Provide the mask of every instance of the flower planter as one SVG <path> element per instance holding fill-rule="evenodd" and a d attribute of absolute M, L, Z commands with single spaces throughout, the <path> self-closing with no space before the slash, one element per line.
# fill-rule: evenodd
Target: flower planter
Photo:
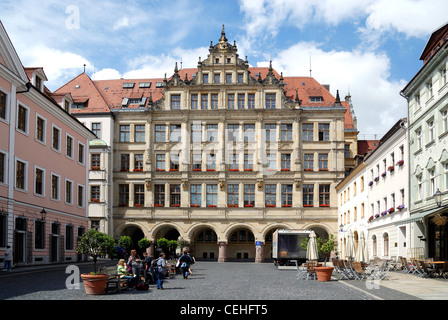
<path fill-rule="evenodd" d="M 99 295 L 104 294 L 104 289 L 105 291 L 106 284 L 109 278 L 109 275 L 99 274 L 100 275 L 85 274 L 81 274 L 81 277 L 83 281 L 85 289 L 86 294 L 93 295 Z"/>
<path fill-rule="evenodd" d="M 323 282 L 330 281 L 334 268 L 335 267 L 315 267 L 316 274 L 318 281 Z"/>

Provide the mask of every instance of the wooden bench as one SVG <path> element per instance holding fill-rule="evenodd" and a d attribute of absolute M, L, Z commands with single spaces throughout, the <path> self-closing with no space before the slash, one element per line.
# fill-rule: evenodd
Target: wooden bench
<path fill-rule="evenodd" d="M 99 269 L 101 273 L 109 275 L 109 278 L 106 285 L 105 289 L 105 293 L 107 293 L 111 291 L 117 292 L 121 292 L 123 290 L 127 290 L 128 288 L 128 279 L 126 279 L 120 278 L 120 276 L 117 272 L 117 268 L 116 266 L 108 267 L 103 266 Z"/>

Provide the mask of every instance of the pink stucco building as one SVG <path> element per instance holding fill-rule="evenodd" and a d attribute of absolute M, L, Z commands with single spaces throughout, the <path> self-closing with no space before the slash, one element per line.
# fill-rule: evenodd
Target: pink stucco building
<path fill-rule="evenodd" d="M 42 68 L 24 68 L 3 26 L 0 21 L 0 258 L 8 245 L 13 248 L 14 266 L 75 261 L 79 258 L 75 250 L 78 237 L 88 229 L 87 217 L 88 157 L 89 141 L 95 138 L 94 134 L 84 126 L 69 113 L 72 100 L 70 95 L 54 95 L 45 86 L 46 76 Z"/>

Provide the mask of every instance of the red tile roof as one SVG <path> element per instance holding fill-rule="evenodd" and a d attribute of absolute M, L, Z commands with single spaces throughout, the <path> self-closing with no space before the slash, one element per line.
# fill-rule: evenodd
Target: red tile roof
<path fill-rule="evenodd" d="M 75 102 L 87 102 L 86 108 L 82 109 L 74 109 L 73 113 L 107 112 L 111 109 L 117 108 L 121 108 L 122 104 L 124 98 L 138 99 L 151 96 L 153 101 L 161 100 L 164 88 L 155 86 L 158 82 L 163 84 L 164 78 L 146 79 L 124 79 L 102 80 L 91 80 L 87 74 L 83 73 L 78 76 L 60 88 L 55 91 L 55 93 L 66 93 L 70 92 Z M 285 88 L 284 88 L 286 96 L 291 100 L 295 100 L 297 91 L 302 106 L 307 107 L 320 107 L 324 106 L 328 107 L 332 107 L 336 99 L 327 89 L 313 78 L 309 77 L 284 77 Z M 341 103 L 348 110 L 345 114 L 345 125 L 346 129 L 353 129 L 353 121 L 348 102 L 342 100 Z M 269 67 L 258 68 L 249 68 L 251 76 L 258 80 L 258 73 L 263 80 L 269 72 Z M 179 70 L 180 79 L 185 80 L 186 75 L 189 81 L 198 72 L 198 68 L 187 68 Z M 141 82 L 151 82 L 150 88 L 139 88 Z M 323 99 L 319 102 L 311 102 L 309 97 L 320 97 Z M 134 88 L 123 88 L 123 83 L 134 83 Z M 273 70 L 274 75 L 280 80 L 280 75 L 277 71 Z M 128 108 L 139 107 L 138 105 L 129 105 Z"/>

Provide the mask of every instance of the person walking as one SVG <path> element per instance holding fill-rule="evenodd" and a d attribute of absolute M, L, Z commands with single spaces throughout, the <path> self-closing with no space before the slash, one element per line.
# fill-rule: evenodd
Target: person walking
<path fill-rule="evenodd" d="M 179 259 L 180 263 L 180 267 L 182 270 L 184 279 L 188 279 L 189 272 L 190 270 L 190 265 L 191 265 L 193 261 L 191 257 L 186 249 L 184 249 L 183 254 Z"/>
<path fill-rule="evenodd" d="M 142 269 L 143 266 L 142 261 L 138 255 L 137 254 L 135 249 L 133 249 L 132 251 L 131 249 L 131 254 L 129 257 L 127 264 L 132 267 L 132 272 L 137 279 L 138 284 L 139 283 L 141 279 L 141 275 Z"/>
<path fill-rule="evenodd" d="M 152 277 L 151 268 L 151 264 L 152 258 L 148 256 L 147 252 L 144 252 L 143 255 L 143 272 L 145 281 L 148 281 L 148 277 L 149 279 L 149 283 L 154 283 L 154 279 Z"/>
<path fill-rule="evenodd" d="M 8 244 L 6 247 L 6 249 L 4 255 L 5 255 L 4 260 L 4 267 L 3 271 L 7 271 L 9 272 L 11 271 L 11 267 L 13 258 L 13 254 L 12 249 Z"/>
<path fill-rule="evenodd" d="M 192 274 L 191 265 L 194 264 L 196 263 L 194 262 L 196 262 L 194 257 L 191 253 L 189 249 L 188 251 L 188 255 L 191 257 L 192 261 L 190 265 L 189 272 L 191 276 Z"/>
<path fill-rule="evenodd" d="M 157 277 L 157 289 L 163 289 L 163 284 L 164 280 L 167 270 L 169 267 L 166 262 L 166 257 L 165 253 L 162 252 L 160 253 L 160 257 L 157 261 L 156 275 Z"/>
<path fill-rule="evenodd" d="M 117 272 L 120 277 L 128 280 L 128 290 L 134 290 L 136 286 L 136 278 L 130 274 L 127 270 L 127 267 L 124 259 L 120 259 L 117 266 Z"/>

